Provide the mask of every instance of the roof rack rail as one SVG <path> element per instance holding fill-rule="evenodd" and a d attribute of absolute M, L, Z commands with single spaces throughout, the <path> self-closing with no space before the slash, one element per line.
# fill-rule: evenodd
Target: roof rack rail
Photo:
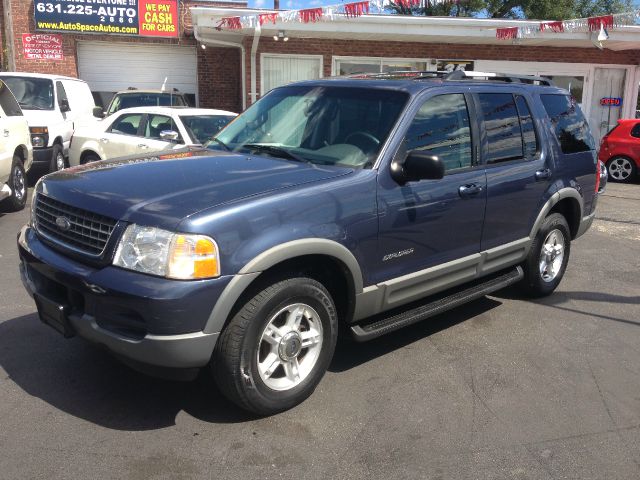
<path fill-rule="evenodd" d="M 549 79 L 544 77 L 523 75 L 499 73 L 495 73 L 457 70 L 444 77 L 445 80 L 479 80 L 484 79 L 488 81 L 500 81 L 510 83 L 524 83 L 538 85 L 553 86 L 553 82 Z"/>
<path fill-rule="evenodd" d="M 348 78 L 365 79 L 416 79 L 445 78 L 448 72 L 436 71 L 414 71 L 410 70 L 404 71 L 395 71 L 379 73 L 356 73 L 345 76 Z"/>

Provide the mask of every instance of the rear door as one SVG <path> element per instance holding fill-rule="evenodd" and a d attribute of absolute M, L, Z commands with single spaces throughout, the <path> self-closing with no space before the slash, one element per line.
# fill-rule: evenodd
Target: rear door
<path fill-rule="evenodd" d="M 542 139 L 543 132 L 542 125 L 533 114 L 533 101 L 525 90 L 504 90 L 480 91 L 474 92 L 474 98 L 481 121 L 482 147 L 482 158 L 486 168 L 487 182 L 487 199 L 485 220 L 482 235 L 481 250 L 485 251 L 493 248 L 520 241 L 525 242 L 528 237 L 534 221 L 547 198 L 546 193 L 550 186 L 553 178 L 553 162 Z"/>
<path fill-rule="evenodd" d="M 486 198 L 486 182 L 484 168 L 478 166 L 473 146 L 478 138 L 471 97 L 458 91 L 448 92 L 440 90 L 437 95 L 432 95 L 419 104 L 411 114 L 412 120 L 404 136 L 404 145 L 398 155 L 415 150 L 438 156 L 445 166 L 445 176 L 438 180 L 424 180 L 400 185 L 391 177 L 389 167 L 380 170 L 378 194 L 379 214 L 379 257 L 376 261 L 378 283 L 396 279 L 399 285 L 389 286 L 390 304 L 392 296 L 400 302 L 412 298 L 418 298 L 431 291 L 433 285 L 419 278 L 413 288 L 406 289 L 402 277 L 436 266 L 452 262 L 479 253 Z M 475 268 L 456 264 L 451 267 L 452 277 L 460 281 L 475 276 Z M 394 295 L 392 289 L 405 290 L 403 294 Z M 452 271 L 459 267 L 465 271 Z"/>
<path fill-rule="evenodd" d="M 101 158 L 106 159 L 136 154 L 144 149 L 140 146 L 143 141 L 142 134 L 143 120 L 144 114 L 140 113 L 125 113 L 118 116 L 105 131 L 100 135 L 99 142 L 102 151 Z"/>

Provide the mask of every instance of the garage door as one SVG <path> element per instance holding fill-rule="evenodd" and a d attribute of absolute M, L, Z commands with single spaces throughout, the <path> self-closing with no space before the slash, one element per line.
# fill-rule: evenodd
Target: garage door
<path fill-rule="evenodd" d="M 176 88 L 194 98 L 197 92 L 197 65 L 195 48 L 170 45 L 151 45 L 99 42 L 78 42 L 78 73 L 80 78 L 87 81 L 94 95 L 107 103 L 114 92 L 132 87 L 143 89 L 159 89 L 167 77 L 167 88 Z"/>

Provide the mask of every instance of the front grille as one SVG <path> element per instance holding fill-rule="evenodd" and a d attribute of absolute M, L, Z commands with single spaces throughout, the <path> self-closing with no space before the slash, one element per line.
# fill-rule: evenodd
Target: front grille
<path fill-rule="evenodd" d="M 35 211 L 36 217 L 36 230 L 50 240 L 77 251 L 94 256 L 98 256 L 102 254 L 115 226 L 117 221 L 108 217 L 93 213 L 86 210 L 68 205 L 41 194 L 37 194 Z M 56 220 L 61 217 L 65 217 L 71 225 L 67 230 L 63 230 L 56 224 Z"/>

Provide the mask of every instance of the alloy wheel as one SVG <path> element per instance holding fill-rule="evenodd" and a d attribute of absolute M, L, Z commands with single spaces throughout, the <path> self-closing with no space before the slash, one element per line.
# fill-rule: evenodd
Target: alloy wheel
<path fill-rule="evenodd" d="M 539 269 L 541 277 L 545 282 L 552 282 L 558 275 L 562 268 L 565 249 L 565 241 L 564 236 L 560 230 L 554 228 L 547 236 L 542 246 L 539 261 Z"/>
<path fill-rule="evenodd" d="M 631 161 L 625 158 L 620 157 L 612 160 L 609 164 L 609 175 L 615 180 L 620 181 L 624 181 L 629 178 L 633 171 L 633 166 L 631 163 Z"/>

